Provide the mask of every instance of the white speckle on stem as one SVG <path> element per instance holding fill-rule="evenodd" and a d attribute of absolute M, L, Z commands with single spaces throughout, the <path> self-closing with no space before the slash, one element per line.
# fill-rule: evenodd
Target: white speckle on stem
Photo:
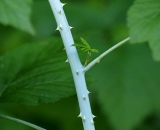
<path fill-rule="evenodd" d="M 83 97 L 84 101 L 86 98 L 86 96 L 84 94 Z"/>
<path fill-rule="evenodd" d="M 77 70 L 76 69 L 76 74 L 79 75 L 79 71 Z"/>
<path fill-rule="evenodd" d="M 62 29 L 62 25 L 60 23 L 59 28 L 61 31 Z"/>
<path fill-rule="evenodd" d="M 86 117 L 85 116 L 81 119 L 84 121 L 86 121 Z"/>
<path fill-rule="evenodd" d="M 58 10 L 58 13 L 61 14 L 63 12 L 60 10 Z"/>
<path fill-rule="evenodd" d="M 98 60 L 97 63 L 100 63 L 100 60 Z"/>

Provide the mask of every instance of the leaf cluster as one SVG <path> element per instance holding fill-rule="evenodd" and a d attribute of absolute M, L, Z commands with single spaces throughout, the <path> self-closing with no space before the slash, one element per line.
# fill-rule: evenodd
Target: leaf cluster
<path fill-rule="evenodd" d="M 81 36 L 80 38 L 82 42 L 82 44 L 78 44 L 76 43 L 71 46 L 75 46 L 82 51 L 87 52 L 93 52 L 98 53 L 98 50 L 94 49 L 91 49 L 90 45 L 88 44 L 86 40 L 84 40 Z"/>

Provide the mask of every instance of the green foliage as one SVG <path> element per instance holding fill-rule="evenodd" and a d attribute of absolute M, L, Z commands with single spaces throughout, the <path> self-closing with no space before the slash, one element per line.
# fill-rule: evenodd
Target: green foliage
<path fill-rule="evenodd" d="M 84 66 L 87 66 L 88 62 L 89 63 L 91 55 L 91 51 L 92 52 L 98 53 L 98 50 L 94 49 L 91 49 L 90 45 L 88 44 L 86 40 L 84 40 L 81 36 L 80 38 L 82 42 L 82 44 L 74 44 L 71 46 L 75 46 L 82 51 L 87 52 L 88 52 L 87 58 Z"/>
<path fill-rule="evenodd" d="M 29 44 L 25 44 L 12 52 L 8 53 L 0 58 L 0 91 L 1 95 L 0 102 L 7 103 L 23 103 L 31 105 L 36 105 L 40 103 L 54 102 L 62 98 L 66 97 L 75 93 L 73 86 L 73 82 L 71 77 L 71 73 L 68 71 L 69 67 L 65 63 L 65 53 L 61 51 L 63 50 L 61 44 L 59 44 L 60 40 L 56 38 L 48 40 L 42 42 Z"/>
<path fill-rule="evenodd" d="M 71 46 L 75 46 L 82 51 L 87 52 L 93 52 L 98 53 L 98 50 L 94 49 L 91 49 L 90 45 L 88 44 L 86 40 L 84 40 L 81 36 L 80 40 L 81 38 L 82 44 L 74 44 Z"/>
<path fill-rule="evenodd" d="M 160 82 L 159 77 L 157 77 L 160 73 L 160 64 L 152 62 L 152 58 L 150 56 L 148 48 L 144 47 L 146 46 L 142 44 L 135 46 L 130 46 L 122 47 L 119 52 L 115 52 L 110 55 L 103 63 L 99 65 L 94 72 L 91 72 L 95 77 L 97 79 L 97 83 L 95 84 L 95 88 L 98 93 L 98 97 L 104 112 L 107 114 L 111 122 L 116 130 L 130 130 L 145 118 L 149 114 L 156 110 L 160 110 L 160 102 L 159 104 L 160 98 L 159 94 L 160 90 L 160 86 L 159 88 Z M 104 67 L 106 69 L 100 69 Z"/>
<path fill-rule="evenodd" d="M 0 91 L 2 92 L 3 88 L 8 88 L 2 94 L 0 108 L 5 114 L 28 121 L 47 129 L 66 130 L 83 130 L 81 120 L 76 118 L 79 113 L 79 110 L 76 96 L 59 100 L 58 102 L 53 102 L 61 97 L 66 97 L 75 93 L 73 83 L 70 79 L 70 69 L 64 62 L 67 58 L 64 50 L 62 53 L 62 43 L 61 38 L 56 38 L 60 33 L 55 31 L 56 25 L 53 15 L 47 0 L 34 0 L 33 4 L 32 21 L 37 33 L 34 37 L 29 37 L 24 33 L 2 25 L 0 25 L 0 40 L 0 55 L 6 53 L 0 61 L 1 66 L 0 73 Z M 88 90 L 92 92 L 90 96 L 93 114 L 96 115 L 95 122 L 96 129 L 105 130 L 159 130 L 160 126 L 156 124 L 160 118 L 160 108 L 159 103 L 160 97 L 159 92 L 160 80 L 159 82 L 160 72 L 160 64 L 153 61 L 150 54 L 148 47 L 143 44 L 125 45 L 111 53 L 95 66 L 88 72 L 97 81 L 89 85 L 87 81 Z M 101 52 L 105 51 L 116 43 L 124 39 L 129 36 L 125 20 L 127 12 L 134 0 L 103 0 L 99 1 L 93 0 L 66 0 L 62 2 L 69 3 L 64 8 L 70 26 L 76 27 L 72 31 L 76 43 L 78 43 L 80 36 L 85 37 L 89 43 Z M 137 1 L 132 6 L 128 14 L 128 21 L 140 24 L 137 28 L 137 35 L 132 36 L 132 42 L 140 42 L 149 41 L 149 45 L 156 50 L 152 53 L 158 57 L 159 49 L 159 33 L 152 30 L 148 31 L 149 26 L 154 29 L 159 29 L 159 24 L 154 20 L 159 18 L 154 15 L 153 10 L 157 11 L 157 7 L 159 3 L 152 5 L 157 2 L 154 0 L 151 3 L 146 0 L 143 5 L 137 6 Z M 0 119 L 0 129 L 7 130 L 12 126 L 13 130 L 24 129 L 29 129 L 23 125 Z M 35 42 L 18 48 L 16 47 L 30 41 L 38 41 L 54 35 L 54 39 L 44 42 Z M 129 20 L 132 16 L 131 9 L 137 7 L 137 12 L 133 15 L 135 19 Z M 52 85 L 36 86 L 37 83 L 45 83 L 51 81 Z M 16 103 L 26 103 L 32 105 L 41 104 L 37 106 L 28 106 Z M 93 53 L 92 57 L 93 59 L 98 56 Z M 29 78 L 36 73 L 40 75 Z M 4 102 L 8 103 L 13 102 L 17 104 L 5 104 Z M 130 32 L 132 32 L 132 26 L 129 25 Z M 85 54 L 82 59 L 86 60 Z M 52 97 L 46 98 L 47 94 Z M 66 85 L 64 89 L 61 84 Z M 146 36 L 141 36 L 147 32 Z M 47 101 L 52 103 L 45 104 Z M 152 9 L 148 6 L 154 6 Z M 4 64 L 6 67 L 1 68 Z M 24 26 L 28 25 L 24 22 Z M 149 40 L 151 36 L 153 40 Z M 23 14 L 23 11 L 18 12 Z M 52 74 L 47 71 L 52 71 Z M 41 89 L 42 87 L 48 90 Z M 65 69 L 58 69 L 61 67 Z M 154 26 L 150 23 L 153 22 Z M 144 16 L 146 12 L 146 18 Z M 156 19 L 150 19 L 154 17 Z M 151 43 L 157 43 L 156 45 Z M 10 51 L 16 48 L 16 50 Z M 42 73 L 46 71 L 48 73 Z M 139 31 L 142 27 L 144 28 Z M 146 25 L 147 20 L 148 24 Z"/>
<path fill-rule="evenodd" d="M 134 4 L 130 9 L 128 13 L 128 25 L 130 29 L 131 42 L 133 43 L 148 42 L 149 42 L 149 45 L 153 52 L 153 56 L 156 61 L 160 61 L 160 35 L 159 37 L 160 31 L 160 1 L 158 0 L 136 0 L 134 3 Z"/>
<path fill-rule="evenodd" d="M 34 30 L 32 25 L 30 21 L 31 10 L 31 6 L 32 0 L 13 0 L 15 1 L 9 0 L 1 0 L 0 3 L 0 22 L 5 25 L 9 25 L 21 30 L 22 30 L 29 33 L 33 35 L 34 34 Z"/>

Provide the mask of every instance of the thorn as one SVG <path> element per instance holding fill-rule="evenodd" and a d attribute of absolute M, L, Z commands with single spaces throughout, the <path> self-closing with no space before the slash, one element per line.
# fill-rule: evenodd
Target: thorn
<path fill-rule="evenodd" d="M 77 70 L 76 69 L 76 74 L 79 75 L 79 71 Z"/>
<path fill-rule="evenodd" d="M 82 119 L 84 121 L 86 121 L 85 115 Z"/>
<path fill-rule="evenodd" d="M 97 116 L 93 115 L 91 116 L 94 118 Z"/>
<path fill-rule="evenodd" d="M 95 123 L 92 119 L 91 122 L 91 124 L 94 124 Z"/>
<path fill-rule="evenodd" d="M 82 118 L 82 114 L 81 113 L 77 116 L 80 117 Z"/>
<path fill-rule="evenodd" d="M 91 92 L 87 90 L 88 94 L 92 93 Z"/>
<path fill-rule="evenodd" d="M 59 30 L 58 31 L 60 30 L 59 27 L 58 25 L 55 31 Z"/>
<path fill-rule="evenodd" d="M 60 29 L 62 30 L 62 25 L 60 23 L 59 28 Z"/>
<path fill-rule="evenodd" d="M 58 10 L 58 13 L 61 14 L 63 12 L 60 10 Z"/>
<path fill-rule="evenodd" d="M 85 101 L 86 98 L 83 94 L 83 98 Z"/>
<path fill-rule="evenodd" d="M 98 60 L 97 63 L 100 63 L 100 60 Z"/>
<path fill-rule="evenodd" d="M 62 5 L 62 7 L 68 3 L 61 3 Z"/>
<path fill-rule="evenodd" d="M 68 59 L 65 61 L 66 63 L 69 62 Z"/>
<path fill-rule="evenodd" d="M 70 26 L 70 29 L 74 28 Z"/>
<path fill-rule="evenodd" d="M 62 30 L 62 25 L 60 23 L 59 27 L 58 25 L 55 31 L 57 31 L 58 29 L 58 31 Z"/>

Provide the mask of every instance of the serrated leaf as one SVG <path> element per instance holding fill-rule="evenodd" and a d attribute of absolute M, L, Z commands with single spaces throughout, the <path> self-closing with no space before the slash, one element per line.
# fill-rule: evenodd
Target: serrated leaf
<path fill-rule="evenodd" d="M 29 33 L 33 35 L 34 34 L 34 30 L 30 20 L 31 10 L 31 6 L 32 0 L 1 0 L 0 3 L 0 22 L 5 25 L 9 25 L 21 30 L 22 30 Z"/>
<path fill-rule="evenodd" d="M 81 36 L 80 38 L 82 42 L 82 44 L 75 44 L 77 43 L 71 45 L 74 46 L 75 46 L 82 51 L 86 52 L 89 51 L 93 52 L 98 53 L 98 50 L 94 49 L 91 49 L 89 43 L 88 45 L 87 41 L 85 41 Z"/>
<path fill-rule="evenodd" d="M 81 40 L 84 45 L 89 49 L 90 49 L 90 47 L 88 43 L 81 37 L 80 38 Z"/>
<path fill-rule="evenodd" d="M 160 61 L 160 34 L 160 0 L 136 0 L 134 4 L 130 9 L 128 13 L 128 25 L 130 29 L 131 42 L 134 43 L 149 42 L 149 44 L 153 52 L 153 56 L 156 61 Z"/>
<path fill-rule="evenodd" d="M 78 48 L 84 48 L 88 49 L 85 45 L 81 44 L 75 44 L 77 43 L 73 44 L 72 45 L 72 46 L 76 46 Z"/>
<path fill-rule="evenodd" d="M 71 73 L 68 65 L 65 63 L 66 55 L 61 44 L 60 45 L 61 40 L 58 38 L 53 38 L 53 39 L 38 43 L 26 44 L 0 58 L 0 90 L 1 94 L 0 101 L 2 103 L 23 103 L 31 105 L 36 105 L 40 103 L 44 103 L 57 101 L 61 98 L 67 97 L 75 93 L 73 81 L 71 77 Z"/>
<path fill-rule="evenodd" d="M 92 52 L 98 53 L 98 50 L 94 49 L 90 49 L 91 53 Z"/>

